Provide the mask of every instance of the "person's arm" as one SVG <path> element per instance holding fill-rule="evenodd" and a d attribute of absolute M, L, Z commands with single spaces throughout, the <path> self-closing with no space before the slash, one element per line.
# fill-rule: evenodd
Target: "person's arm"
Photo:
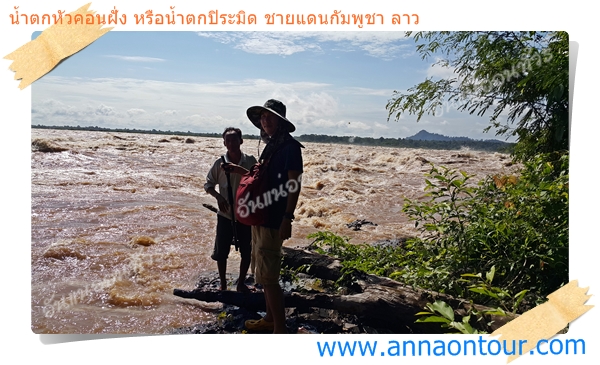
<path fill-rule="evenodd" d="M 207 193 L 214 197 L 217 201 L 218 206 L 220 211 L 224 212 L 229 213 L 229 204 L 225 198 L 214 189 L 214 187 L 209 187 L 205 189 Z"/>
<path fill-rule="evenodd" d="M 290 185 L 290 190 L 288 195 L 286 209 L 285 211 L 286 215 L 293 215 L 299 198 L 301 187 L 301 178 L 302 172 L 298 171 L 294 171 L 290 170 L 288 173 L 288 181 Z M 285 240 L 291 237 L 292 225 L 292 220 L 288 217 L 284 216 L 280 226 L 279 233 L 281 239 Z"/>
<path fill-rule="evenodd" d="M 228 213 L 229 211 L 229 204 L 225 198 L 220 194 L 216 191 L 215 187 L 218 183 L 218 175 L 220 166 L 216 162 L 209 172 L 207 176 L 207 180 L 204 186 L 205 191 L 216 199 L 220 211 Z"/>
<path fill-rule="evenodd" d="M 235 173 L 241 175 L 243 175 L 249 172 L 249 170 L 239 165 L 231 163 L 223 163 L 222 165 L 221 163 L 221 168 L 225 171 L 231 173 Z"/>

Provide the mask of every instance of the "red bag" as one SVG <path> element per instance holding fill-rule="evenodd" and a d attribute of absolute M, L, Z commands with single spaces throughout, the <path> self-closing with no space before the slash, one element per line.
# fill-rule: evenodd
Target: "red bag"
<path fill-rule="evenodd" d="M 267 164 L 255 163 L 247 174 L 242 175 L 236 194 L 235 200 L 237 220 L 242 224 L 259 226 L 267 223 L 268 219 L 268 206 L 270 203 L 270 195 L 268 191 L 268 187 Z"/>

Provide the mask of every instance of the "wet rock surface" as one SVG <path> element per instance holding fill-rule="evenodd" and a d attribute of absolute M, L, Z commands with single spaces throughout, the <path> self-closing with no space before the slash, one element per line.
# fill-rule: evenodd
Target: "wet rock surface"
<path fill-rule="evenodd" d="M 363 225 L 368 225 L 377 226 L 377 224 L 370 221 L 363 219 L 359 219 L 361 220 L 357 220 L 345 225 L 349 228 L 351 228 L 355 231 L 360 231 Z"/>
<path fill-rule="evenodd" d="M 308 313 L 299 313 L 295 308 L 286 308 L 286 324 L 289 333 L 296 334 L 320 334 L 361 333 L 380 333 L 374 329 L 361 325 L 359 320 L 353 316 L 343 316 L 332 310 L 321 309 L 317 308 Z M 215 334 L 252 333 L 269 333 L 267 332 L 250 331 L 245 329 L 244 324 L 246 320 L 255 319 L 260 319 L 264 313 L 251 311 L 235 306 L 225 305 L 222 312 L 217 315 L 215 321 L 177 329 L 171 332 L 175 334 Z"/>
<path fill-rule="evenodd" d="M 353 334 L 367 333 L 371 334 L 391 332 L 388 330 L 377 329 L 367 325 L 356 315 L 343 314 L 331 309 L 313 308 L 302 310 L 295 308 L 286 308 L 286 325 L 290 334 Z M 264 316 L 264 312 L 250 310 L 232 305 L 224 304 L 222 310 L 215 314 L 215 318 L 212 322 L 174 329 L 171 334 L 200 334 L 269 333 L 245 330 L 244 324 L 246 320 L 259 319 Z M 324 289 L 317 290 L 313 279 L 305 275 L 299 274 L 294 278 L 283 274 L 281 285 L 285 292 L 311 292 L 320 291 Z M 217 272 L 202 274 L 198 281 L 196 289 L 218 291 L 220 286 Z M 245 282 L 252 291 L 262 292 L 260 285 L 254 285 L 253 279 L 251 275 Z M 235 288 L 236 283 L 232 275 L 228 274 L 230 284 L 228 288 Z"/>

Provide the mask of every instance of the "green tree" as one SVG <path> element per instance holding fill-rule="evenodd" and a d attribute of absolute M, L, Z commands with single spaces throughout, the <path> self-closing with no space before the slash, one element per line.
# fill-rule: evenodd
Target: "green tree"
<path fill-rule="evenodd" d="M 387 104 L 388 118 L 398 120 L 403 113 L 416 114 L 418 122 L 424 114 L 435 115 L 437 110 L 448 105 L 455 105 L 458 110 L 481 116 L 489 115 L 491 124 L 485 130 L 496 129 L 496 135 L 515 136 L 519 139 L 514 152 L 516 158 L 523 161 L 539 153 L 568 151 L 569 138 L 568 109 L 569 105 L 568 78 L 569 51 L 568 34 L 564 32 L 417 32 L 413 37 L 417 45 L 417 51 L 423 59 L 441 57 L 436 63 L 454 70 L 456 76 L 448 79 L 435 80 L 431 77 L 404 92 L 395 91 Z M 501 117 L 507 112 L 506 118 Z"/>

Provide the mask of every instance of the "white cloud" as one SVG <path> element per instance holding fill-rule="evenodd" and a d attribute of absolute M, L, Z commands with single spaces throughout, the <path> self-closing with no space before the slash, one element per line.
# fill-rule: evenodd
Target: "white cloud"
<path fill-rule="evenodd" d="M 306 45 L 296 44 L 291 40 L 265 35 L 258 36 L 253 36 L 245 39 L 235 47 L 249 53 L 262 54 L 276 54 L 282 56 L 288 56 L 300 52 L 306 51 L 307 49 Z"/>
<path fill-rule="evenodd" d="M 390 129 L 389 125 L 384 124 L 376 122 L 374 125 L 376 129 L 384 130 L 388 130 Z"/>
<path fill-rule="evenodd" d="M 197 35 L 208 38 L 212 38 L 223 44 L 234 44 L 234 47 L 248 53 L 259 54 L 274 54 L 282 56 L 288 56 L 299 52 L 303 52 L 312 49 L 319 49 L 319 47 L 302 41 L 303 37 L 294 36 L 290 37 L 285 35 L 285 33 L 259 32 L 230 33 L 214 32 L 207 33 L 201 32 Z"/>
<path fill-rule="evenodd" d="M 134 108 L 127 110 L 127 114 L 130 116 L 141 115 L 141 114 L 145 114 L 147 112 L 144 109 Z"/>
<path fill-rule="evenodd" d="M 52 99 L 48 99 L 43 102 L 37 109 L 37 111 L 43 114 L 49 115 L 60 116 L 67 116 L 78 117 L 78 111 L 73 107 L 65 104 L 59 101 Z"/>
<path fill-rule="evenodd" d="M 382 96 L 388 98 L 392 95 L 393 91 L 392 89 L 376 89 L 360 87 L 347 87 L 342 90 L 343 93 L 364 96 Z"/>
<path fill-rule="evenodd" d="M 400 57 L 405 57 L 414 53 L 412 44 L 407 42 L 413 42 L 406 37 L 403 32 L 366 32 L 358 31 L 356 32 L 318 32 L 312 33 L 312 37 L 318 42 L 332 42 L 339 43 L 335 49 L 339 51 L 342 50 L 354 51 L 361 50 L 374 57 L 390 60 Z M 311 36 L 310 32 L 307 36 Z"/>
<path fill-rule="evenodd" d="M 318 120 L 324 117 L 332 117 L 338 114 L 338 104 L 334 97 L 326 92 L 320 92 L 318 93 L 312 92 L 309 94 L 301 94 L 295 93 L 284 98 L 287 102 L 289 112 L 288 113 L 290 116 L 295 118 L 299 124 L 307 123 L 314 120 Z"/>
<path fill-rule="evenodd" d="M 36 84 L 32 107 L 32 119 L 34 124 L 62 125 L 102 125 L 108 127 L 120 127 L 135 124 L 150 129 L 165 129 L 165 126 L 172 125 L 172 129 L 188 129 L 200 132 L 220 130 L 227 126 L 236 125 L 253 128 L 245 114 L 245 110 L 252 105 L 262 105 L 268 98 L 278 98 L 286 103 L 291 117 L 297 125 L 315 118 L 336 114 L 337 104 L 333 97 L 323 90 L 330 85 L 306 82 L 292 83 L 281 83 L 264 79 L 255 79 L 216 83 L 181 83 L 131 79 L 98 78 L 94 79 L 76 79 L 48 76 Z M 61 95 L 60 101 L 55 99 L 55 95 Z M 176 122 L 181 124 L 176 128 Z"/>
<path fill-rule="evenodd" d="M 150 63 L 157 62 L 165 62 L 166 60 L 161 58 L 157 58 L 140 56 L 132 56 L 112 55 L 105 55 L 105 57 L 114 58 L 125 61 L 132 62 L 140 62 L 147 63 L 152 62 Z"/>
<path fill-rule="evenodd" d="M 454 111 L 445 112 L 444 119 L 429 116 L 417 124 L 414 116 L 407 116 L 397 123 L 387 122 L 387 112 L 383 106 L 388 98 L 386 93 L 376 89 L 338 88 L 334 85 L 323 83 L 299 82 L 285 83 L 267 79 L 252 79 L 213 83 L 185 83 L 132 79 L 100 78 L 93 79 L 46 76 L 35 83 L 32 95 L 32 124 L 99 126 L 111 128 L 130 128 L 190 131 L 197 132 L 219 132 L 230 125 L 240 127 L 244 133 L 256 134 L 256 129 L 247 118 L 246 109 L 251 106 L 261 105 L 270 98 L 277 98 L 287 105 L 287 116 L 297 127 L 296 135 L 311 134 L 400 137 L 412 135 L 421 129 L 448 135 L 473 135 L 470 131 L 478 126 L 474 120 Z"/>
<path fill-rule="evenodd" d="M 103 104 L 100 104 L 96 109 L 94 112 L 96 115 L 107 116 L 115 115 L 115 113 L 114 109 Z"/>
<path fill-rule="evenodd" d="M 309 51 L 324 52 L 319 43 L 327 42 L 340 43 L 336 46 L 335 51 L 362 51 L 373 57 L 389 60 L 414 54 L 412 44 L 397 44 L 407 39 L 402 32 L 367 32 L 358 31 L 354 32 L 246 32 L 242 33 L 236 32 L 201 32 L 197 33 L 200 37 L 211 38 L 223 44 L 233 44 L 235 48 L 254 54 L 273 54 L 283 56 L 288 56 L 296 53 Z"/>
<path fill-rule="evenodd" d="M 349 129 L 354 130 L 364 131 L 372 129 L 373 128 L 365 123 L 359 121 L 357 122 L 349 122 L 351 121 L 347 122 L 348 126 Z"/>
<path fill-rule="evenodd" d="M 427 77 L 433 77 L 439 79 L 445 79 L 456 78 L 459 76 L 455 73 L 455 69 L 451 67 L 447 67 L 437 63 L 441 59 L 437 58 L 435 62 L 428 68 L 426 73 Z"/>

